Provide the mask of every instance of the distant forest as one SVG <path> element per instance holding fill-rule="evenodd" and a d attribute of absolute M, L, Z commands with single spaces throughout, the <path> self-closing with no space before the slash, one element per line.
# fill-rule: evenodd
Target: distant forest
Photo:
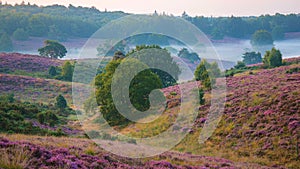
<path fill-rule="evenodd" d="M 94 7 L 77 7 L 70 5 L 67 7 L 59 5 L 45 6 L 45 7 L 24 3 L 13 5 L 5 4 L 1 3 L 0 8 L 0 34 L 6 33 L 10 36 L 21 34 L 28 34 L 28 36 L 39 37 L 46 37 L 57 40 L 64 41 L 70 38 L 85 38 L 89 37 L 102 26 L 112 20 L 128 15 L 128 14 L 121 11 L 112 12 L 100 11 Z M 221 39 L 225 36 L 237 38 L 250 38 L 253 33 L 257 30 L 266 30 L 270 32 L 275 40 L 284 38 L 284 33 L 291 32 L 300 32 L 300 15 L 296 14 L 282 15 L 283 14 L 269 15 L 262 15 L 258 17 L 208 17 L 200 16 L 192 17 L 184 12 L 181 17 L 192 23 L 201 30 L 213 39 Z"/>

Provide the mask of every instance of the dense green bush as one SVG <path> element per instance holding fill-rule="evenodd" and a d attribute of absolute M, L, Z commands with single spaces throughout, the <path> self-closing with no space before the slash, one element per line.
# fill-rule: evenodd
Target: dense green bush
<path fill-rule="evenodd" d="M 57 74 L 56 68 L 53 66 L 51 66 L 48 71 L 48 74 L 52 77 L 56 76 Z"/>
<path fill-rule="evenodd" d="M 241 61 L 238 61 L 236 65 L 234 67 L 235 69 L 239 69 L 247 67 L 245 66 L 247 65 L 243 62 Z"/>
<path fill-rule="evenodd" d="M 259 52 L 255 53 L 257 52 L 247 52 L 243 54 L 242 59 L 243 57 L 243 62 L 248 65 L 259 63 L 263 62 L 262 61 L 261 53 Z"/>
<path fill-rule="evenodd" d="M 68 81 L 72 81 L 74 69 L 74 66 L 68 61 L 66 61 L 62 67 L 62 69 L 61 76 L 62 80 Z"/>
<path fill-rule="evenodd" d="M 209 90 L 212 88 L 216 81 L 216 78 L 220 76 L 221 74 L 221 72 L 219 68 L 217 63 L 216 62 L 210 63 L 212 64 L 208 63 L 204 58 L 199 65 L 197 67 L 194 73 L 195 78 L 197 81 L 201 81 L 201 85 L 202 84 L 204 88 Z"/>
<path fill-rule="evenodd" d="M 274 48 L 273 47 L 271 51 L 267 51 L 265 55 L 264 54 L 263 63 L 269 67 L 277 67 L 282 65 L 282 55 L 280 51 L 281 50 L 278 50 Z"/>
<path fill-rule="evenodd" d="M 67 106 L 67 102 L 65 98 L 61 95 L 58 95 L 56 98 L 56 103 L 55 104 L 57 108 L 61 109 L 65 109 Z"/>
<path fill-rule="evenodd" d="M 42 124 L 46 124 L 51 126 L 65 124 L 65 119 L 59 119 L 57 113 L 57 108 L 51 106 L 38 104 L 34 104 L 26 102 L 22 102 L 18 101 L 13 98 L 13 94 L 9 95 L 4 95 L 0 96 L 0 132 L 5 133 L 20 133 L 27 134 L 50 135 L 54 135 L 56 136 L 63 135 L 63 133 L 59 133 L 56 131 L 52 131 L 33 126 L 32 121 L 38 121 L 42 123 Z M 66 110 L 69 111 L 71 110 Z"/>

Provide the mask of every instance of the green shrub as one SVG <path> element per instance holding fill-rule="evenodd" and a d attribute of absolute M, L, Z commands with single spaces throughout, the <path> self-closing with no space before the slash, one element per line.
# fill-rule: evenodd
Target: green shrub
<path fill-rule="evenodd" d="M 56 68 L 53 66 L 51 66 L 48 71 L 48 74 L 52 77 L 56 76 L 57 74 Z"/>
<path fill-rule="evenodd" d="M 291 68 L 291 69 L 286 71 L 287 74 L 291 74 L 300 72 L 300 68 L 298 67 L 294 67 L 296 68 Z"/>
<path fill-rule="evenodd" d="M 56 97 L 56 103 L 55 104 L 57 108 L 64 109 L 67 107 L 67 102 L 65 98 L 61 95 L 60 95 Z"/>
<path fill-rule="evenodd" d="M 266 51 L 266 54 L 264 55 L 263 62 L 266 66 L 271 67 L 277 67 L 282 65 L 282 55 L 280 51 L 275 49 L 276 48 L 272 48 L 272 50 L 270 51 Z"/>

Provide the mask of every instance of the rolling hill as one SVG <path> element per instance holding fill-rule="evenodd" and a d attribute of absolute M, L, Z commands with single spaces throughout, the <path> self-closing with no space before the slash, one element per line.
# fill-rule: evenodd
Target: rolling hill
<path fill-rule="evenodd" d="M 0 167 L 5 168 L 9 165 L 22 166 L 19 168 L 29 168 L 33 167 L 46 168 L 165 168 L 297 168 L 300 164 L 299 160 L 300 114 L 300 57 L 286 60 L 287 65 L 270 69 L 259 69 L 236 74 L 232 77 L 226 78 L 227 88 L 225 109 L 221 121 L 212 136 L 203 144 L 198 144 L 198 138 L 202 128 L 207 119 L 207 115 L 210 107 L 210 93 L 205 93 L 206 104 L 199 107 L 197 120 L 187 136 L 171 151 L 154 157 L 143 159 L 132 159 L 120 157 L 109 153 L 97 146 L 91 140 L 84 138 L 31 136 L 15 134 L 10 135 L 0 134 L 0 149 L 1 153 L 0 158 Z M 0 80 L 0 94 L 14 93 L 16 98 L 21 100 L 35 102 L 53 103 L 57 94 L 63 94 L 71 104 L 71 83 L 46 78 L 46 74 L 49 67 L 62 65 L 63 61 L 28 55 L 14 54 L 0 54 L 1 69 Z M 180 92 L 177 86 L 162 89 L 169 100 L 167 113 L 159 122 L 147 125 L 134 124 L 119 130 L 125 134 L 132 134 L 136 137 L 146 137 L 151 136 L 165 129 L 166 126 L 171 125 L 180 107 Z M 16 150 L 21 150 L 19 156 Z M 20 158 L 12 158 L 17 156 Z M 193 90 L 193 88 L 186 89 Z"/>

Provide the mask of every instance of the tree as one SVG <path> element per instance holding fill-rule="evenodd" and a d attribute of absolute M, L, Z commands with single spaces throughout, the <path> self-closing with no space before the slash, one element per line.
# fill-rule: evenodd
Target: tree
<path fill-rule="evenodd" d="M 195 78 L 197 81 L 201 81 L 201 83 L 204 87 L 205 88 L 209 90 L 211 89 L 213 84 L 215 84 L 216 80 L 216 77 L 219 77 L 221 73 L 221 72 L 216 62 L 212 63 L 213 64 L 208 63 L 204 58 L 199 65 L 197 67 L 194 73 Z"/>
<path fill-rule="evenodd" d="M 122 74 L 116 74 L 115 72 L 117 68 L 121 63 L 126 65 L 124 67 L 129 70 L 123 72 L 124 74 L 128 72 L 135 67 L 140 66 L 145 67 L 143 66 L 147 66 L 136 59 L 132 58 L 127 59 L 119 58 L 120 59 L 115 59 L 109 62 L 105 68 L 104 72 L 96 76 L 95 80 L 96 92 L 96 96 L 97 104 L 100 105 L 100 109 L 101 113 L 110 125 L 116 126 L 117 125 L 127 125 L 130 121 L 119 113 L 115 106 L 115 102 L 113 101 L 111 91 L 112 80 L 113 76 L 117 82 L 123 78 Z M 131 103 L 127 103 L 123 102 L 122 104 L 132 104 L 137 110 L 144 111 L 150 108 L 150 104 L 149 99 L 149 95 L 152 90 L 162 87 L 162 83 L 159 77 L 149 69 L 145 69 L 145 70 L 137 74 L 131 82 L 129 89 L 129 95 Z M 118 98 L 122 98 L 127 97 L 123 93 L 119 93 Z M 132 113 L 136 112 L 133 109 Z M 137 116 L 139 114 L 134 114 Z"/>
<path fill-rule="evenodd" d="M 74 68 L 73 69 L 73 65 L 68 61 L 66 61 L 63 66 L 62 69 L 61 75 L 63 80 L 70 81 L 72 81 Z"/>
<path fill-rule="evenodd" d="M 273 39 L 271 33 L 267 32 L 269 31 L 263 30 L 259 30 L 255 32 L 252 36 L 251 40 L 251 44 L 254 46 L 272 45 L 273 45 L 274 40 Z"/>
<path fill-rule="evenodd" d="M 117 51 L 114 53 L 113 60 L 116 60 L 125 58 L 125 54 L 124 56 L 123 52 L 119 51 Z"/>
<path fill-rule="evenodd" d="M 204 91 L 201 87 L 199 90 L 199 101 L 200 105 L 204 105 L 205 104 L 205 100 L 204 96 L 205 92 Z"/>
<path fill-rule="evenodd" d="M 51 66 L 48 71 L 48 74 L 52 77 L 56 76 L 57 74 L 56 68 L 53 66 Z"/>
<path fill-rule="evenodd" d="M 284 39 L 284 32 L 282 27 L 281 26 L 277 26 L 273 28 L 272 31 L 272 36 L 274 39 L 275 40 L 280 40 Z"/>
<path fill-rule="evenodd" d="M 43 56 L 54 58 L 64 58 L 62 57 L 66 56 L 67 51 L 65 47 L 66 46 L 64 46 L 58 42 L 56 41 L 51 40 L 48 40 L 44 41 L 44 47 L 38 49 L 38 51 L 42 57 Z"/>
<path fill-rule="evenodd" d="M 47 111 L 45 112 L 41 112 L 37 114 L 37 117 L 38 121 L 42 124 L 46 124 L 47 122 L 50 126 L 54 126 L 58 121 L 59 120 L 55 113 L 51 111 Z"/>
<path fill-rule="evenodd" d="M 58 95 L 56 98 L 56 107 L 61 109 L 65 109 L 67 106 L 67 102 L 63 96 L 62 95 Z"/>
<path fill-rule="evenodd" d="M 194 52 L 190 53 L 186 48 L 184 48 L 180 50 L 178 54 L 179 57 L 187 59 L 191 61 L 192 62 L 199 61 L 201 60 L 198 55 L 198 54 Z"/>
<path fill-rule="evenodd" d="M 9 36 L 8 34 L 4 33 L 3 33 L 0 39 L 0 51 L 5 52 L 11 52 L 13 49 L 13 45 L 12 41 Z"/>
<path fill-rule="evenodd" d="M 238 61 L 236 65 L 234 67 L 235 69 L 239 69 L 247 67 L 245 66 L 247 65 L 243 62 L 241 61 Z"/>
<path fill-rule="evenodd" d="M 248 65 L 259 63 L 263 62 L 262 61 L 261 53 L 259 52 L 255 53 L 257 52 L 247 52 L 243 54 L 242 59 L 243 57 L 243 62 Z"/>
<path fill-rule="evenodd" d="M 29 35 L 28 34 L 24 29 L 20 28 L 18 28 L 15 32 L 14 30 L 13 37 L 16 41 L 17 40 L 24 41 L 29 39 Z"/>
<path fill-rule="evenodd" d="M 155 69 L 151 68 L 151 71 L 157 75 L 158 75 L 162 82 L 164 87 L 175 85 L 178 79 L 178 77 L 181 71 L 179 67 L 175 61 L 173 59 L 167 49 L 162 49 L 160 46 L 156 45 L 139 45 L 141 46 L 136 46 L 136 48 L 130 51 L 126 56 L 131 56 L 129 57 L 135 58 L 141 61 L 150 65 L 159 64 L 164 66 L 165 71 L 159 69 Z M 171 72 L 173 76 L 172 77 L 169 73 Z"/>
<path fill-rule="evenodd" d="M 62 33 L 60 29 L 58 29 L 56 25 L 52 25 L 49 27 L 48 38 L 49 38 L 60 41 L 64 41 L 63 42 L 67 40 L 66 36 Z"/>
<path fill-rule="evenodd" d="M 277 50 L 274 48 L 273 47 L 271 51 L 267 51 L 265 55 L 264 54 L 263 63 L 269 67 L 277 67 L 282 65 L 282 55 L 280 51 L 281 50 Z"/>

